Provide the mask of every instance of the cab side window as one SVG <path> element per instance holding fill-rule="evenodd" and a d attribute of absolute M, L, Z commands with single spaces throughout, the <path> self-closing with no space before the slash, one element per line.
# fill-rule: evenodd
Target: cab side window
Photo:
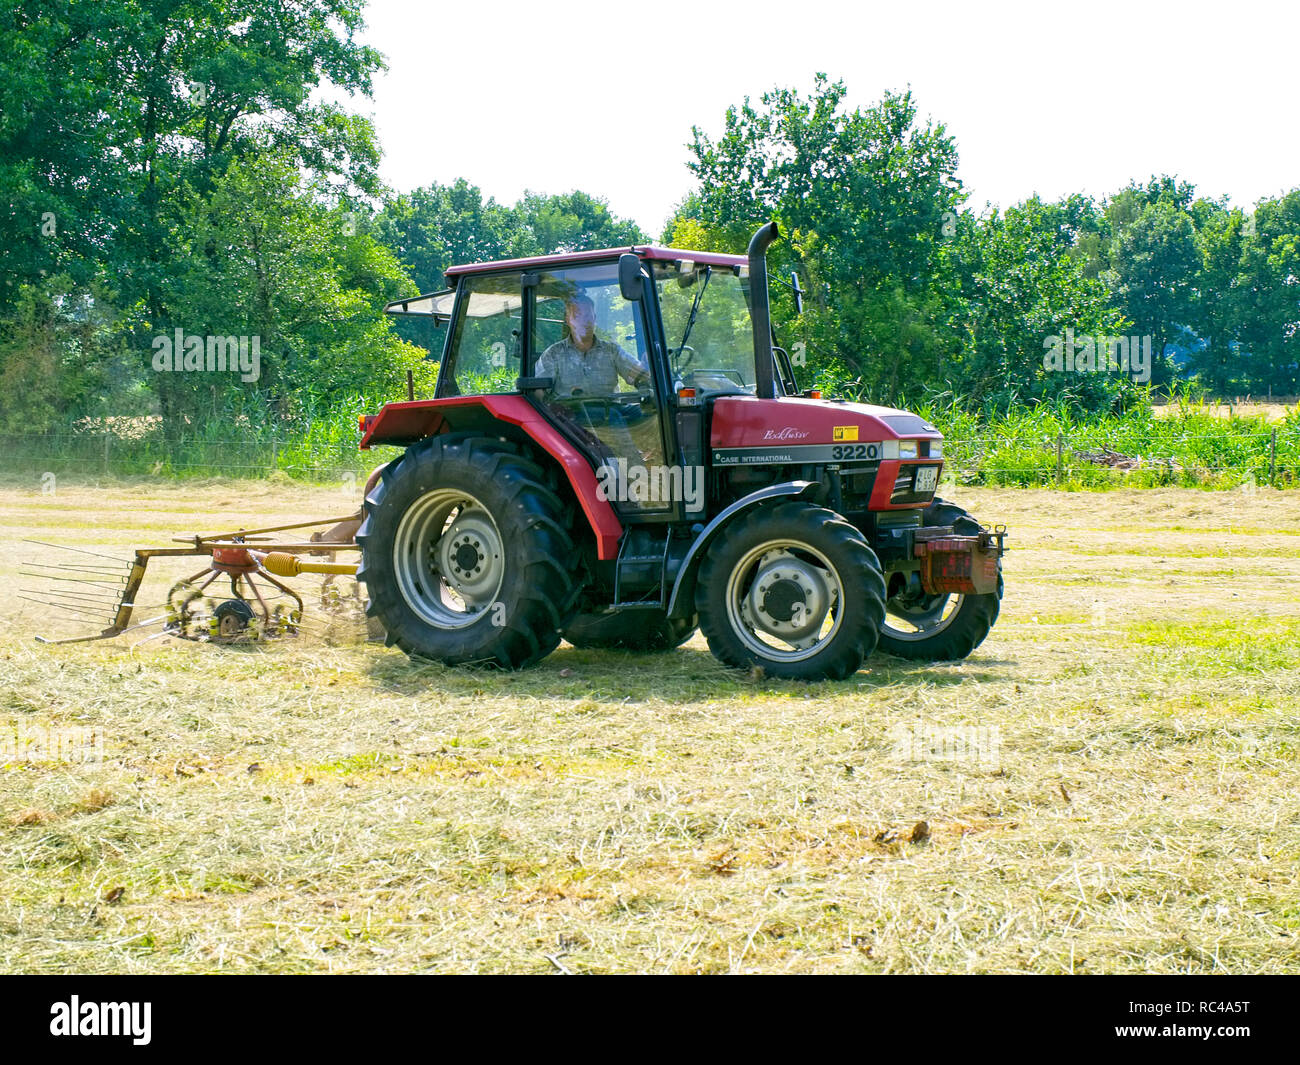
<path fill-rule="evenodd" d="M 522 312 L 521 273 L 514 273 L 464 278 L 450 352 L 443 378 L 439 385 L 439 395 L 479 395 L 514 393 L 519 375 L 522 344 Z"/>

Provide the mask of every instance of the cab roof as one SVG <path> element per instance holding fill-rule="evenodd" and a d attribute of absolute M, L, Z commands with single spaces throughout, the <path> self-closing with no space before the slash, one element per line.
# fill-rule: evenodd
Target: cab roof
<path fill-rule="evenodd" d="M 491 272 L 499 270 L 538 266 L 565 265 L 612 258 L 629 251 L 643 259 L 658 260 L 688 260 L 704 265 L 737 267 L 747 265 L 748 259 L 743 255 L 675 249 L 651 245 L 636 246 L 582 251 L 480 263 L 454 265 L 443 271 L 448 280 L 463 275 Z"/>

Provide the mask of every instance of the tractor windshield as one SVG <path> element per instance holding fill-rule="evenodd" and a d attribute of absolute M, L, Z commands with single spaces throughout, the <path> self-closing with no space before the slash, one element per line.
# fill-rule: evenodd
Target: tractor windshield
<path fill-rule="evenodd" d="M 755 393 L 753 338 L 748 297 L 749 280 L 732 267 L 697 265 L 689 260 L 661 261 L 652 264 L 675 386 L 694 387 L 700 394 Z"/>

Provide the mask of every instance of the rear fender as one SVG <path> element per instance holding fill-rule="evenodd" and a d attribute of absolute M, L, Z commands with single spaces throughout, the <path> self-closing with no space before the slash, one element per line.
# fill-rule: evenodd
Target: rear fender
<path fill-rule="evenodd" d="M 579 450 L 556 430 L 524 396 L 515 394 L 462 396 L 386 404 L 375 418 L 367 420 L 360 448 L 365 449 L 378 444 L 409 444 L 428 437 L 464 428 L 491 432 L 493 421 L 516 426 L 522 434 L 553 458 L 565 475 L 587 519 L 595 539 L 598 558 L 604 560 L 616 559 L 623 527 L 610 503 L 601 495 L 594 471 Z"/>
<path fill-rule="evenodd" d="M 667 616 L 678 618 L 694 614 L 694 594 L 698 567 L 711 542 L 738 516 L 756 506 L 780 499 L 804 498 L 813 494 L 823 486 L 817 481 L 796 480 L 772 485 L 749 494 L 729 505 L 702 529 L 691 545 L 677 574 L 667 607 Z"/>

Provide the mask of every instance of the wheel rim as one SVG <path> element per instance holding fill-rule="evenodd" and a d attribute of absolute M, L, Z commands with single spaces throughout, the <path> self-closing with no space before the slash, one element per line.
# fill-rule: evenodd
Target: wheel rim
<path fill-rule="evenodd" d="M 238 635 L 248 628 L 249 623 L 254 617 L 252 609 L 241 600 L 229 600 L 219 604 L 213 612 L 213 616 L 217 623 L 217 635 L 224 638 L 231 638 Z"/>
<path fill-rule="evenodd" d="M 501 536 L 489 512 L 478 499 L 459 490 L 443 489 L 427 493 L 409 507 L 399 524 L 394 544 L 394 568 L 397 586 L 408 605 L 423 621 L 441 628 L 460 628 L 474 623 L 495 600 L 502 585 L 505 567 Z"/>
<path fill-rule="evenodd" d="M 961 608 L 964 598 L 962 594 L 951 593 L 925 597 L 911 603 L 890 602 L 881 634 L 905 642 L 917 642 L 934 637 L 951 626 Z"/>
<path fill-rule="evenodd" d="M 728 620 L 734 632 L 750 650 L 761 657 L 780 662 L 795 662 L 811 658 L 824 648 L 838 633 L 843 617 L 844 590 L 839 575 L 824 554 L 804 543 L 787 540 L 770 540 L 750 550 L 731 570 L 726 592 Z"/>

